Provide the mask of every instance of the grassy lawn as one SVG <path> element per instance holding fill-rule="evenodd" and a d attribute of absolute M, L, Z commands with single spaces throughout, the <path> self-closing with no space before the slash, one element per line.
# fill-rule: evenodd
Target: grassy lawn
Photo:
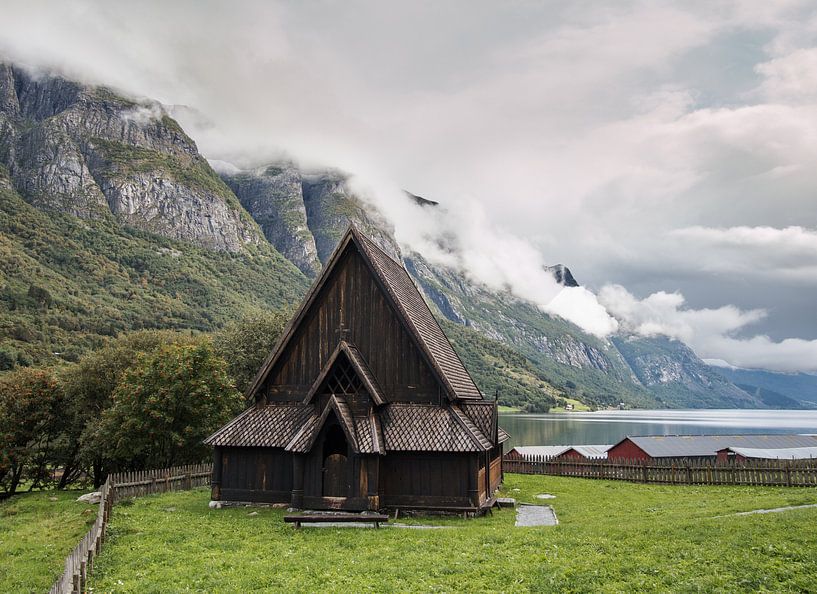
<path fill-rule="evenodd" d="M 97 506 L 75 502 L 76 498 L 84 492 L 72 491 L 50 491 L 20 494 L 0 503 L 0 592 L 46 592 L 62 569 L 65 558 L 89 528 L 96 516 Z"/>
<path fill-rule="evenodd" d="M 661 592 L 808 591 L 814 588 L 817 572 L 817 508 L 762 515 L 715 517 L 740 511 L 817 502 L 817 489 L 657 486 L 563 478 L 508 475 L 505 490 L 519 501 L 536 502 L 535 495 L 544 492 L 556 495 L 552 502 L 561 523 L 558 527 L 514 528 L 514 510 L 496 511 L 492 517 L 473 520 L 454 518 L 416 520 L 446 527 L 439 530 L 305 528 L 297 532 L 282 522 L 282 509 L 207 509 L 208 491 L 202 490 L 148 497 L 115 507 L 110 536 L 96 569 L 94 592 L 243 592 L 488 591 Z"/>
<path fill-rule="evenodd" d="M 516 407 L 503 405 L 498 405 L 498 411 L 501 413 L 517 413 L 521 412 L 521 409 Z"/>

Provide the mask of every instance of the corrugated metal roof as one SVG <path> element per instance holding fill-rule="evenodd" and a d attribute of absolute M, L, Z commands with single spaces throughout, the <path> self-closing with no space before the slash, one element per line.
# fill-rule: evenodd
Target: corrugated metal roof
<path fill-rule="evenodd" d="M 511 450 L 520 454 L 523 458 L 532 457 L 553 457 L 562 455 L 570 450 L 574 450 L 581 455 L 587 458 L 607 458 L 606 450 L 612 446 L 606 445 L 553 445 L 551 446 L 517 446 Z"/>
<path fill-rule="evenodd" d="M 734 447 L 727 448 L 731 451 L 746 458 L 763 459 L 786 459 L 793 460 L 817 458 L 817 446 L 814 447 L 782 448 L 770 449 Z"/>
<path fill-rule="evenodd" d="M 607 450 L 612 446 L 608 445 L 577 445 L 571 447 L 577 452 L 587 458 L 607 458 Z"/>
<path fill-rule="evenodd" d="M 806 447 L 817 445 L 817 437 L 804 435 L 747 435 L 680 435 L 658 436 L 630 436 L 626 438 L 643 450 L 646 454 L 653 458 L 672 457 L 694 457 L 715 456 L 717 451 L 729 447 L 743 447 L 763 449 L 772 449 Z"/>
<path fill-rule="evenodd" d="M 568 450 L 571 446 L 559 445 L 553 446 L 517 446 L 510 451 L 515 451 L 520 454 L 523 458 L 528 457 L 538 456 L 553 457 L 561 454 Z"/>

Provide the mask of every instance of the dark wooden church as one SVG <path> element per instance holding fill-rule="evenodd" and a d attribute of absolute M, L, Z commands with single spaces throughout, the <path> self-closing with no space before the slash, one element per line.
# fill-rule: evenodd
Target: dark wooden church
<path fill-rule="evenodd" d="M 207 439 L 206 443 L 215 447 L 212 498 L 219 501 L 285 503 L 297 508 L 363 510 L 394 508 L 477 511 L 489 505 L 502 479 L 502 444 L 508 436 L 499 428 L 496 402 L 485 401 L 403 266 L 353 226 L 345 235 L 247 392 L 256 403 Z"/>

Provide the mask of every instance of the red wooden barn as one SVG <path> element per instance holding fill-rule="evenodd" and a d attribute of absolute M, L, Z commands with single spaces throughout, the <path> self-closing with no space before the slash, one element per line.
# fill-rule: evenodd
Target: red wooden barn
<path fill-rule="evenodd" d="M 403 266 L 355 228 L 349 228 L 247 393 L 255 404 L 205 441 L 215 447 L 212 498 L 219 501 L 285 503 L 297 508 L 364 510 L 407 508 L 477 511 L 489 505 L 502 477 L 502 443 L 508 436 L 499 428 L 496 402 L 485 401 Z"/>

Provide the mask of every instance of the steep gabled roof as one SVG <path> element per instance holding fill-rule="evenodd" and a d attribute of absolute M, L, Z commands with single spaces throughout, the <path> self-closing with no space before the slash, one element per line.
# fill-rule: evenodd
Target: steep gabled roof
<path fill-rule="evenodd" d="M 354 452 L 367 454 L 372 453 L 380 454 L 385 453 L 379 419 L 374 411 L 363 417 L 354 417 L 349 409 L 348 405 L 343 397 L 333 395 L 329 400 L 321 413 L 314 412 L 306 421 L 300 431 L 299 430 L 284 448 L 288 451 L 303 453 L 310 451 L 317 437 L 324 425 L 330 412 L 334 412 L 346 436 L 347 440 Z M 269 407 L 276 407 L 281 405 L 269 405 Z"/>
<path fill-rule="evenodd" d="M 308 292 L 298 311 L 282 334 L 276 346 L 265 361 L 247 392 L 248 398 L 256 396 L 272 368 L 281 355 L 343 254 L 350 245 L 355 247 L 383 291 L 393 310 L 451 400 L 482 400 L 482 395 L 465 368 L 402 264 L 393 259 L 352 225 L 341 240 L 321 273 Z"/>

